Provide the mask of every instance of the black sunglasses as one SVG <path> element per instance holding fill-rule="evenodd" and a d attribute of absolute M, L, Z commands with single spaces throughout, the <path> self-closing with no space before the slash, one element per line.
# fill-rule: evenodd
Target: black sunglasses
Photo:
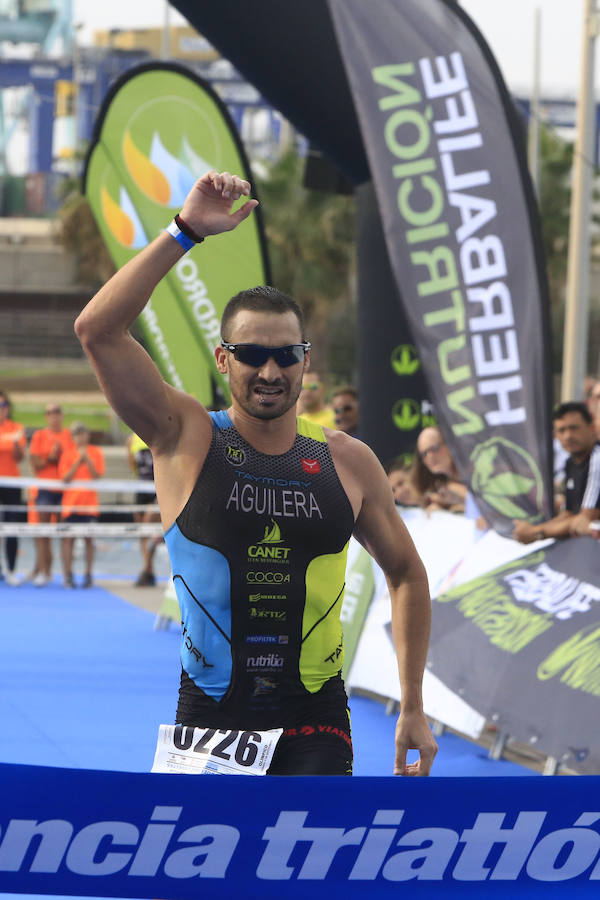
<path fill-rule="evenodd" d="M 229 343 L 222 340 L 221 346 L 233 354 L 236 360 L 246 365 L 256 368 L 260 368 L 267 362 L 269 358 L 273 358 L 277 365 L 281 368 L 286 368 L 303 361 L 306 353 L 311 347 L 311 342 L 306 342 L 278 347 L 267 347 L 262 345 L 241 343 L 237 344 Z"/>
<path fill-rule="evenodd" d="M 340 407 L 334 407 L 333 410 L 335 416 L 351 411 L 355 408 L 354 405 L 347 404 Z"/>

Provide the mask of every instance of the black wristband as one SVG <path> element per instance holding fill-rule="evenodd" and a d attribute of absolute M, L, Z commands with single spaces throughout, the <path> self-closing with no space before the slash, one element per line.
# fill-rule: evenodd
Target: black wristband
<path fill-rule="evenodd" d="M 174 220 L 177 226 L 182 233 L 192 241 L 195 243 L 200 243 L 204 241 L 204 237 L 197 235 L 185 221 L 181 218 L 179 214 L 175 214 Z"/>

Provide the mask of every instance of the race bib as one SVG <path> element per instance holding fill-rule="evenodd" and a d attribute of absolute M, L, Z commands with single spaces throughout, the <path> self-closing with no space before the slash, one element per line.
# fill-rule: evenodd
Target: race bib
<path fill-rule="evenodd" d="M 270 765 L 277 743 L 283 732 L 283 728 L 264 731 L 221 730 L 177 725 L 160 724 L 154 761 L 151 772 L 156 773 L 264 775 Z"/>

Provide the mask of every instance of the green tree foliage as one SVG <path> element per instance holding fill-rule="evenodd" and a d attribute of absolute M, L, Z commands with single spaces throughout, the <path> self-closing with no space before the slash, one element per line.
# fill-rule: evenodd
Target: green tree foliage
<path fill-rule="evenodd" d="M 564 324 L 566 278 L 569 231 L 571 191 L 570 184 L 573 160 L 573 145 L 562 140 L 549 129 L 540 128 L 540 172 L 538 201 L 541 221 L 543 243 L 546 257 L 551 307 L 551 318 L 553 341 L 553 370 L 558 373 L 562 367 L 562 340 Z"/>
<path fill-rule="evenodd" d="M 305 311 L 309 336 L 313 343 L 313 365 L 334 381 L 348 380 L 353 376 L 354 361 L 356 309 L 355 298 L 355 206 L 353 197 L 331 195 L 307 189 L 302 185 L 305 160 L 294 150 L 284 154 L 278 162 L 267 166 L 263 175 L 256 178 L 257 191 L 261 204 L 274 285 L 294 297 Z"/>
<path fill-rule="evenodd" d="M 87 285 L 93 288 L 98 288 L 114 274 L 115 268 L 103 238 L 98 228 L 87 199 L 74 187 L 67 195 L 59 211 L 63 245 L 75 257 L 77 281 L 81 284 Z"/>

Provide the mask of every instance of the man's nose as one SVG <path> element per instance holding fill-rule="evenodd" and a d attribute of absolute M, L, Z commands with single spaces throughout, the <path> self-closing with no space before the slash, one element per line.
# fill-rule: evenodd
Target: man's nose
<path fill-rule="evenodd" d="M 275 361 L 273 357 L 269 357 L 263 365 L 258 370 L 258 375 L 266 381 L 273 381 L 280 378 L 281 372 L 280 368 Z"/>

